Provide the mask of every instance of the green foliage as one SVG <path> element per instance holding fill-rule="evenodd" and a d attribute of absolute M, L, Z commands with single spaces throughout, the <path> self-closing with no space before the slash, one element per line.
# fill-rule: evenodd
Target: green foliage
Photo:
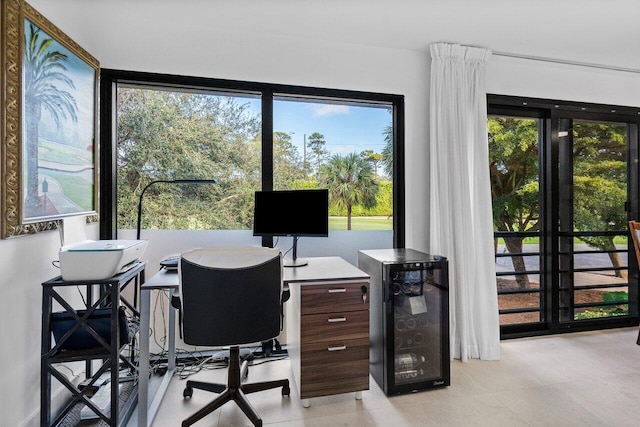
<path fill-rule="evenodd" d="M 622 125 L 574 121 L 573 138 L 574 178 L 573 182 L 574 200 L 574 226 L 577 231 L 614 231 L 626 229 L 627 215 L 623 207 L 627 197 L 626 174 L 626 127 Z M 601 249 L 614 249 L 612 238 L 608 236 L 581 237 L 581 239 L 590 246 Z"/>
<path fill-rule="evenodd" d="M 303 166 L 303 162 L 297 148 L 293 143 L 289 134 L 282 132 L 274 132 L 273 140 L 274 148 L 273 152 L 274 162 L 274 188 L 281 190 L 290 189 L 290 183 L 299 180 L 304 179 L 306 176 Z"/>
<path fill-rule="evenodd" d="M 376 205 L 370 208 L 367 208 L 361 205 L 354 206 L 352 209 L 352 217 L 365 216 L 374 216 L 391 217 L 393 213 L 393 186 L 391 181 L 385 180 L 377 180 L 378 187 L 378 191 L 376 195 Z M 330 210 L 330 214 L 339 216 L 346 215 L 346 209 L 339 209 L 334 205 Z"/>
<path fill-rule="evenodd" d="M 537 120 L 517 118 L 492 116 L 488 120 L 489 151 L 490 171 L 494 224 L 497 231 L 533 231 L 538 229 L 539 210 L 538 193 L 538 137 Z"/>
<path fill-rule="evenodd" d="M 492 116 L 488 118 L 489 161 L 494 229 L 502 232 L 535 231 L 539 230 L 538 121 L 534 119 Z M 504 239 L 507 250 L 512 253 L 521 253 L 523 237 L 510 237 Z M 514 271 L 523 271 L 526 267 L 522 256 L 514 255 L 511 259 Z M 516 278 L 519 288 L 526 289 L 530 286 L 528 275 L 517 275 Z"/>
<path fill-rule="evenodd" d="M 253 192 L 260 189 L 260 120 L 248 112 L 246 107 L 233 98 L 200 94 L 122 88 L 118 93 L 118 133 L 117 137 L 118 171 L 118 228 L 135 228 L 138 197 L 143 187 L 154 179 L 216 179 L 219 184 L 202 186 L 154 184 L 145 194 L 143 218 L 143 228 L 191 228 L 194 223 L 206 229 L 249 229 L 252 223 Z"/>
<path fill-rule="evenodd" d="M 288 188 L 292 190 L 319 189 L 319 183 L 317 179 L 313 178 L 309 178 L 307 179 L 300 179 L 292 181 L 288 183 Z"/>
<path fill-rule="evenodd" d="M 581 320 L 617 316 L 628 315 L 628 304 L 622 304 L 615 306 L 606 306 L 596 307 L 574 314 L 574 320 Z M 628 301 L 628 293 L 625 291 L 613 291 L 609 292 L 602 292 L 602 298 L 603 302 L 613 302 Z"/>
<path fill-rule="evenodd" d="M 605 302 L 620 301 L 628 301 L 628 292 L 624 291 L 612 291 L 610 292 L 604 292 L 603 295 L 603 301 Z"/>
<path fill-rule="evenodd" d="M 307 143 L 307 148 L 309 148 L 307 155 L 307 165 L 312 170 L 314 174 L 317 174 L 322 164 L 325 163 L 329 156 L 329 152 L 326 148 L 326 142 L 324 137 L 325 136 L 317 132 L 313 132 L 308 138 Z"/>
<path fill-rule="evenodd" d="M 378 167 L 379 163 L 383 160 L 383 156 L 379 153 L 375 153 L 373 150 L 369 149 L 361 152 L 360 155 L 366 160 L 370 162 L 374 170 L 374 176 L 378 177 Z"/>
<path fill-rule="evenodd" d="M 385 127 L 383 132 L 385 144 L 383 148 L 381 153 L 382 157 L 382 167 L 387 176 L 391 177 L 393 172 L 393 154 L 394 150 L 393 145 L 393 127 L 391 123 Z"/>
<path fill-rule="evenodd" d="M 328 188 L 330 203 L 338 209 L 345 209 L 347 218 L 347 230 L 351 229 L 352 207 L 360 205 L 366 208 L 373 208 L 376 204 L 376 197 L 378 193 L 378 184 L 375 180 L 371 164 L 356 153 L 345 155 L 333 155 L 327 164 L 322 166 L 320 173 L 322 186 Z"/>
<path fill-rule="evenodd" d="M 617 309 L 613 311 L 609 311 L 601 309 L 597 310 L 586 310 L 582 312 L 575 313 L 574 320 L 582 320 L 598 318 L 610 317 L 627 315 L 629 311 Z"/>
<path fill-rule="evenodd" d="M 156 184 L 145 192 L 141 227 L 148 229 L 250 229 L 252 225 L 254 191 L 261 189 L 261 150 L 260 119 L 251 114 L 241 98 L 193 93 L 174 92 L 121 87 L 118 91 L 118 126 L 117 141 L 118 185 L 117 216 L 118 228 L 136 228 L 138 199 L 142 190 L 150 181 L 164 179 L 217 179 L 217 185 L 186 185 Z M 323 135 L 316 133 L 309 136 L 310 160 L 324 163 L 315 165 L 324 172 L 321 183 L 318 176 L 311 176 L 289 134 L 282 132 L 273 132 L 273 149 L 274 188 L 278 190 L 328 188 L 331 195 L 331 214 L 361 215 L 382 217 L 368 222 L 375 229 L 387 229 L 392 211 L 392 185 L 390 181 L 377 182 L 370 161 L 354 153 L 346 156 L 335 156 L 327 163 Z M 360 224 L 368 223 L 363 219 Z"/>
<path fill-rule="evenodd" d="M 620 230 L 626 223 L 626 213 L 623 208 L 626 200 L 626 188 L 621 188 L 619 184 L 603 177 L 577 176 L 574 179 L 574 220 L 576 229 L 588 231 L 593 230 L 606 230 L 611 231 Z M 611 236 L 597 236 L 593 237 L 580 237 L 584 242 L 593 247 L 604 249 L 612 249 L 613 244 Z"/>
<path fill-rule="evenodd" d="M 572 223 L 563 225 L 577 231 L 613 231 L 626 230 L 627 215 L 623 207 L 627 197 L 626 174 L 626 125 L 574 120 L 570 135 L 560 138 L 561 148 L 571 144 L 572 151 L 571 156 L 565 154 L 560 167 L 573 169 L 560 171 L 562 176 L 569 175 L 573 178 L 570 186 L 564 185 L 562 198 L 573 199 Z M 539 230 L 538 119 L 493 116 L 488 119 L 489 154 L 494 226 L 494 230 L 507 232 L 526 231 L 535 231 Z M 615 250 L 613 236 L 590 236 L 579 238 L 590 246 L 603 250 Z M 503 239 L 510 253 L 522 252 L 522 238 L 511 237 Z M 521 256 L 513 256 L 512 261 L 516 271 L 525 267 Z M 620 266 L 619 256 L 612 251 L 610 256 L 613 266 Z M 520 287 L 526 287 L 527 277 L 523 275 L 517 279 Z M 618 276 L 624 276 L 624 272 L 618 272 Z"/>

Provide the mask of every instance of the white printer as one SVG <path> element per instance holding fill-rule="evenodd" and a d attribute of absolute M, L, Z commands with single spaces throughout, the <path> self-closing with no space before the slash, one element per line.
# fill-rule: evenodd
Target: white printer
<path fill-rule="evenodd" d="M 128 270 L 141 258 L 148 244 L 148 240 L 101 240 L 95 241 L 89 240 L 61 247 L 59 253 L 59 259 L 62 279 L 69 281 L 103 280 Z"/>

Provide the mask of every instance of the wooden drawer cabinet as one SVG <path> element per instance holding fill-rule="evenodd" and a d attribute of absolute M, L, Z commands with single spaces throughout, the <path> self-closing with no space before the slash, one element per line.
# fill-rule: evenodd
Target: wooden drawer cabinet
<path fill-rule="evenodd" d="M 287 303 L 287 345 L 296 384 L 304 407 L 309 406 L 309 398 L 351 392 L 356 392 L 356 397 L 360 399 L 360 392 L 369 389 L 369 301 L 368 297 L 369 279 L 368 275 L 340 258 L 309 258 L 309 266 L 295 269 L 295 274 L 289 274 L 285 269 L 285 283 L 291 291 L 291 298 Z M 306 271 L 300 269 L 309 267 Z"/>
<path fill-rule="evenodd" d="M 368 282 L 355 282 L 351 283 L 345 282 L 340 282 L 326 285 L 318 284 L 314 286 L 305 286 L 301 293 L 301 305 L 306 309 L 304 314 L 323 313 L 328 313 L 344 311 L 360 311 L 368 307 L 368 301 L 363 301 L 363 296 L 362 285 L 368 287 Z"/>
<path fill-rule="evenodd" d="M 342 340 L 337 340 L 330 342 L 317 342 L 304 346 L 301 355 L 301 376 L 306 380 L 301 383 L 300 393 L 302 399 L 313 397 L 365 390 L 369 389 L 369 338 Z"/>
<path fill-rule="evenodd" d="M 363 338 L 369 339 L 369 310 L 359 310 L 361 311 L 345 312 L 335 312 L 305 315 L 301 324 L 301 342 L 304 344 L 312 344 L 318 342 L 332 342 L 334 343 L 350 339 Z"/>

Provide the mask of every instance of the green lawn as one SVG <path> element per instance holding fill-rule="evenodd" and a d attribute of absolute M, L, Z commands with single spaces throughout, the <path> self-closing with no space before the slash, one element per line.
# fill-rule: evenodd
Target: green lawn
<path fill-rule="evenodd" d="M 39 159 L 62 164 L 75 165 L 91 165 L 93 161 L 93 152 L 89 150 L 76 147 L 65 144 L 56 143 L 40 137 L 38 155 Z"/>
<path fill-rule="evenodd" d="M 60 183 L 65 196 L 76 204 L 81 208 L 88 211 L 94 209 L 93 204 L 93 184 L 90 182 L 77 176 L 73 176 L 65 172 L 47 171 L 46 174 Z"/>
<path fill-rule="evenodd" d="M 368 217 L 352 217 L 352 230 L 392 230 L 393 224 L 392 217 L 380 216 L 370 216 Z M 347 230 L 347 217 L 329 216 L 329 230 Z"/>

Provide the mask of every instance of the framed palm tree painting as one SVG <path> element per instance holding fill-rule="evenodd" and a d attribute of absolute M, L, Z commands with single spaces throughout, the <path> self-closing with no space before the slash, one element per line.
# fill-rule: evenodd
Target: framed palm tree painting
<path fill-rule="evenodd" d="M 97 88 L 99 69 L 99 62 L 28 4 L 20 0 L 2 0 L 2 68 L 4 119 L 2 130 L 2 187 L 2 238 L 56 228 L 59 219 L 70 215 L 86 215 L 90 221 L 97 218 L 96 130 Z"/>

